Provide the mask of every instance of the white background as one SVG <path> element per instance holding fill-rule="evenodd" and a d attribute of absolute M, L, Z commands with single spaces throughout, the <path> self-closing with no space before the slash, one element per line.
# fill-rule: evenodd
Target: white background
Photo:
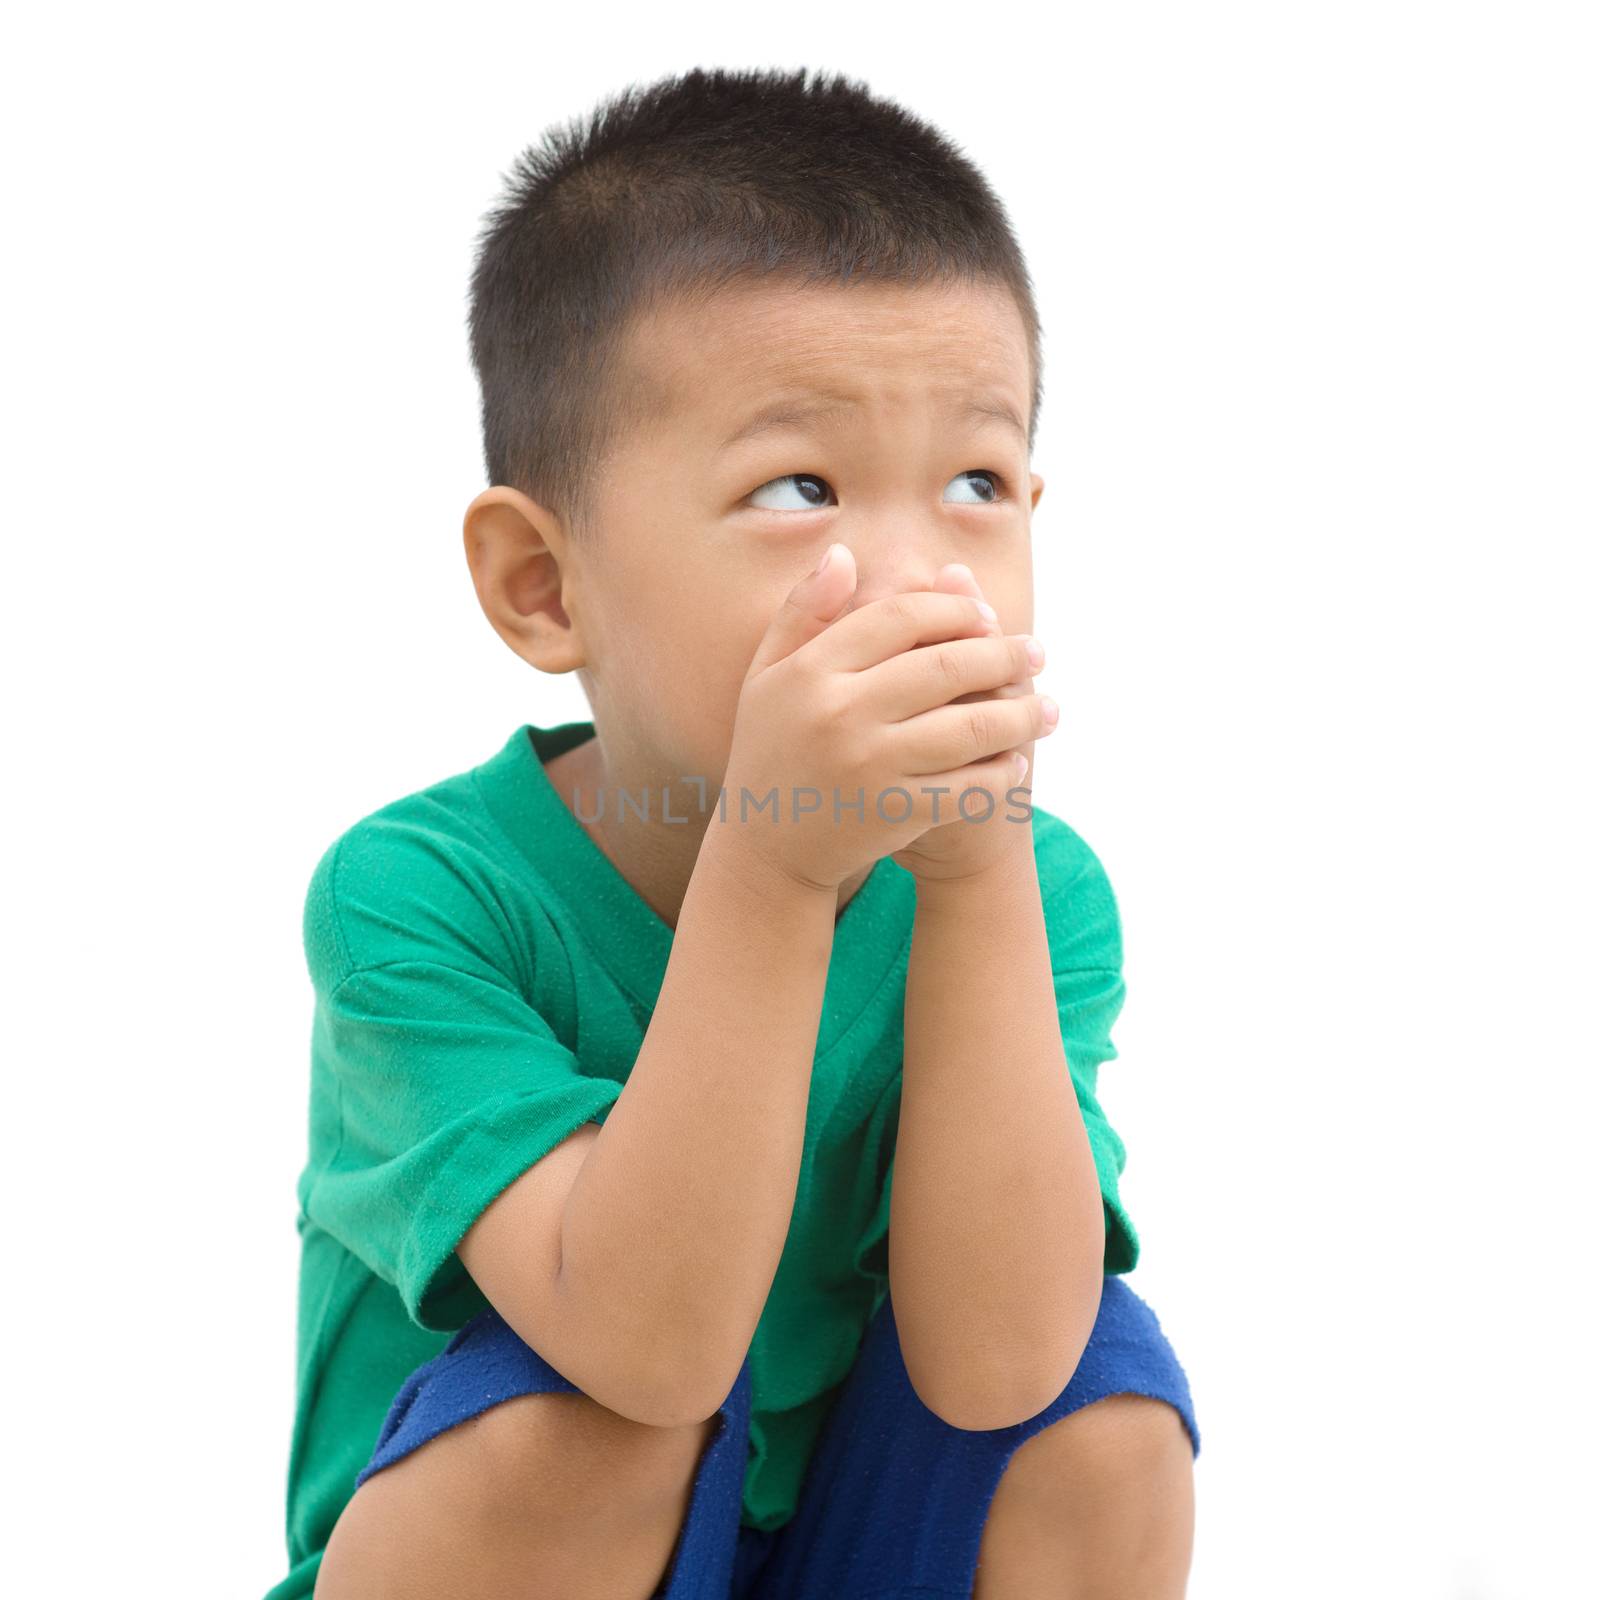
<path fill-rule="evenodd" d="M 1123 907 L 1129 994 L 1103 1099 L 1129 1150 L 1124 1192 L 1145 1244 L 1133 1285 L 1155 1306 L 1192 1379 L 1202 1433 L 1192 1597 L 1466 1599 L 1594 1593 L 1593 1169 L 1596 967 L 1594 546 L 1600 525 L 1596 38 L 1585 6 L 1346 4 L 1313 6 L 747 8 L 82 7 L 39 11 L 8 29 L 4 331 L 10 1121 L 12 1582 L 20 1593 L 261 1594 L 281 1576 L 311 995 L 299 943 L 302 893 L 321 849 L 365 811 L 492 755 L 518 723 L 587 715 L 575 681 L 541 678 L 506 650 L 477 610 L 460 545 L 462 511 L 484 484 L 464 323 L 473 234 L 517 151 L 619 87 L 699 65 L 842 69 L 937 124 L 981 165 L 1009 207 L 1038 288 L 1048 366 L 1038 449 L 1037 618 L 1065 728 L 1039 749 L 1038 796 L 1101 854 Z"/>

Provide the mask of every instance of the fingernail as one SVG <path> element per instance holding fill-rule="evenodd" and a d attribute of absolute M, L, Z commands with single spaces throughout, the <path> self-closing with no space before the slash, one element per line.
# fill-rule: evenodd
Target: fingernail
<path fill-rule="evenodd" d="M 1052 727 L 1057 723 L 1059 716 L 1059 708 L 1054 700 L 1044 695 L 1041 699 L 1041 707 L 1044 721 L 1047 727 Z"/>
<path fill-rule="evenodd" d="M 1043 648 L 1035 637 L 1027 636 L 1025 640 L 1026 653 L 1031 667 L 1036 670 L 1042 667 L 1045 658 Z"/>
<path fill-rule="evenodd" d="M 813 571 L 812 576 L 818 575 L 826 569 L 831 559 L 836 546 L 835 544 L 830 544 L 817 567 Z"/>
<path fill-rule="evenodd" d="M 994 608 L 986 602 L 980 600 L 976 602 L 979 613 L 986 619 L 990 621 L 997 621 L 997 613 Z"/>
<path fill-rule="evenodd" d="M 1013 759 L 1017 769 L 1017 776 L 1019 780 L 1026 775 L 1029 769 L 1029 761 L 1027 756 L 1020 751 L 1014 753 Z"/>

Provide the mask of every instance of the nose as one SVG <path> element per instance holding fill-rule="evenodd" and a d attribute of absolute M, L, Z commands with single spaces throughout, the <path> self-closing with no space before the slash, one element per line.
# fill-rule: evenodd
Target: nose
<path fill-rule="evenodd" d="M 939 572 L 946 561 L 908 555 L 898 559 L 858 558 L 858 583 L 850 609 L 859 609 L 879 599 L 908 592 L 931 590 Z"/>

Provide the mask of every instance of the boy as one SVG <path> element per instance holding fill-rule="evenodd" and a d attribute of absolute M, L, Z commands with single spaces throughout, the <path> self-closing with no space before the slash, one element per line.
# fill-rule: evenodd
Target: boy
<path fill-rule="evenodd" d="M 518 728 L 496 756 L 356 822 L 323 855 L 306 897 L 305 948 L 316 995 L 309 1158 L 300 1180 L 299 1394 L 289 1469 L 289 1574 L 269 1598 L 426 1595 L 698 1600 L 972 1591 L 982 1600 L 1183 1594 L 1198 1436 L 1182 1371 L 1149 1310 L 1121 1283 L 1140 1247 L 1117 1191 L 1125 1154 L 1094 1093 L 1123 995 L 1117 906 L 1098 859 L 1063 821 L 1028 806 L 1021 776 L 1056 719 L 1032 683 L 1030 516 L 1044 485 L 1026 470 L 1040 395 L 1037 315 L 1006 216 L 980 175 L 937 134 L 843 78 L 809 81 L 799 73 L 695 72 L 622 96 L 524 160 L 481 240 L 470 315 L 490 483 L 465 514 L 465 550 L 483 611 L 510 648 L 541 672 L 578 672 L 594 721 Z"/>

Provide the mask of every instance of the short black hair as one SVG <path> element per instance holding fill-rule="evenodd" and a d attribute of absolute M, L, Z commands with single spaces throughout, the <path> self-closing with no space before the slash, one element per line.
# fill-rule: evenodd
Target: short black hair
<path fill-rule="evenodd" d="M 585 118 L 554 126 L 515 160 L 503 197 L 485 216 L 470 284 L 470 348 L 480 387 L 484 460 L 490 484 L 509 484 L 557 513 L 577 538 L 593 526 L 600 467 L 612 449 L 656 404 L 656 396 L 620 369 L 622 338 L 634 318 L 657 301 L 705 296 L 734 281 L 774 276 L 802 282 L 993 282 L 1010 290 L 1021 313 L 1031 357 L 1030 455 L 1042 390 L 1040 330 L 1031 281 L 1004 207 L 976 166 L 941 133 L 856 80 L 801 69 L 696 69 L 611 95 Z"/>

